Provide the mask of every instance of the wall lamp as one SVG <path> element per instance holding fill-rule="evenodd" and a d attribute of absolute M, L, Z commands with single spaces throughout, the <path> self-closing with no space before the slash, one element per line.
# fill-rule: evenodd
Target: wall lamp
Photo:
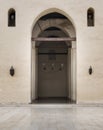
<path fill-rule="evenodd" d="M 15 72 L 14 68 L 12 67 L 14 66 L 11 66 L 10 71 L 10 75 L 13 76 L 14 76 Z"/>
<path fill-rule="evenodd" d="M 93 71 L 92 67 L 90 65 L 89 71 L 89 75 L 92 75 Z"/>

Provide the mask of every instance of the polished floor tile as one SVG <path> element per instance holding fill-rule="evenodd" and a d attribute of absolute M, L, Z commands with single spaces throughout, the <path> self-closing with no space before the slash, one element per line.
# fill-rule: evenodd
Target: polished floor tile
<path fill-rule="evenodd" d="M 88 106 L 82 107 L 59 107 L 56 105 L 55 104 L 53 108 L 49 106 L 49 108 L 47 104 L 46 107 L 38 106 L 39 107 L 31 106 L 32 105 L 25 107 L 0 107 L 0 130 L 103 130 L 103 107 L 86 107 Z"/>

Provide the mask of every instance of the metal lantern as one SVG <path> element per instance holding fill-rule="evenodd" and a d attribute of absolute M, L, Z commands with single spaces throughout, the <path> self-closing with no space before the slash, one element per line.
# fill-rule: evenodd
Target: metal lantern
<path fill-rule="evenodd" d="M 89 69 L 89 74 L 91 75 L 93 72 L 91 65 Z"/>
<path fill-rule="evenodd" d="M 15 72 L 14 68 L 12 67 L 14 66 L 11 66 L 10 71 L 10 75 L 13 76 L 14 76 Z"/>

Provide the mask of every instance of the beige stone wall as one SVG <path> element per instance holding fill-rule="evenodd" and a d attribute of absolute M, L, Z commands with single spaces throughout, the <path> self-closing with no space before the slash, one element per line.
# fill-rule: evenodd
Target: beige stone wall
<path fill-rule="evenodd" d="M 88 102 L 92 103 L 94 102 L 103 103 L 103 70 L 102 72 L 103 64 L 103 35 L 102 37 L 103 31 L 103 14 L 102 16 L 103 7 L 102 9 L 103 2 L 102 0 L 96 1 L 98 0 L 89 1 L 91 0 L 85 0 L 87 1 L 81 0 L 46 0 L 43 2 L 40 0 L 23 0 L 19 1 L 15 0 L 0 0 L 0 103 L 29 103 L 31 100 L 31 35 L 32 29 L 36 21 L 43 15 L 50 12 L 56 11 L 63 14 L 69 18 L 73 23 L 76 29 L 77 45 L 77 86 L 77 103 L 84 102 Z M 7 26 L 7 13 L 10 8 L 14 8 L 16 11 L 16 28 L 11 28 Z M 95 10 L 95 27 L 87 27 L 87 9 L 92 6 Z M 15 69 L 15 76 L 11 77 L 9 74 L 9 68 L 13 65 Z M 88 69 L 90 65 L 93 66 L 93 75 L 90 76 L 88 73 Z"/>

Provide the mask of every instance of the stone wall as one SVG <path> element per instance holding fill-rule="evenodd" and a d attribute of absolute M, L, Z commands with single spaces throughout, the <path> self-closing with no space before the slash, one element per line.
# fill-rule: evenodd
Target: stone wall
<path fill-rule="evenodd" d="M 32 31 L 33 27 L 38 19 L 42 16 L 48 13 L 55 11 L 64 15 L 72 22 L 75 27 L 76 31 L 76 35 L 77 41 L 76 40 L 77 48 L 76 54 L 77 56 L 77 76 L 76 74 L 77 80 L 77 103 L 83 103 L 87 102 L 94 103 L 103 103 L 103 70 L 102 72 L 103 64 L 103 35 L 102 37 L 103 31 L 103 14 L 102 16 L 103 7 L 102 9 L 103 1 L 101 0 L 97 1 L 97 0 L 92 1 L 88 0 L 84 1 L 85 0 L 67 0 L 63 1 L 57 0 L 53 0 L 51 1 L 45 0 L 45 2 L 41 2 L 41 0 L 23 0 L 19 1 L 15 0 L 0 0 L 0 57 L 0 103 L 31 103 L 31 41 Z M 95 27 L 87 27 L 87 9 L 90 7 L 94 8 L 95 12 Z M 16 11 L 16 27 L 8 27 L 7 21 L 8 19 L 7 15 L 10 8 L 14 8 Z M 9 70 L 12 65 L 15 69 L 15 76 L 12 78 L 9 74 Z M 88 70 L 91 65 L 93 68 L 93 74 L 91 75 L 88 74 Z"/>

